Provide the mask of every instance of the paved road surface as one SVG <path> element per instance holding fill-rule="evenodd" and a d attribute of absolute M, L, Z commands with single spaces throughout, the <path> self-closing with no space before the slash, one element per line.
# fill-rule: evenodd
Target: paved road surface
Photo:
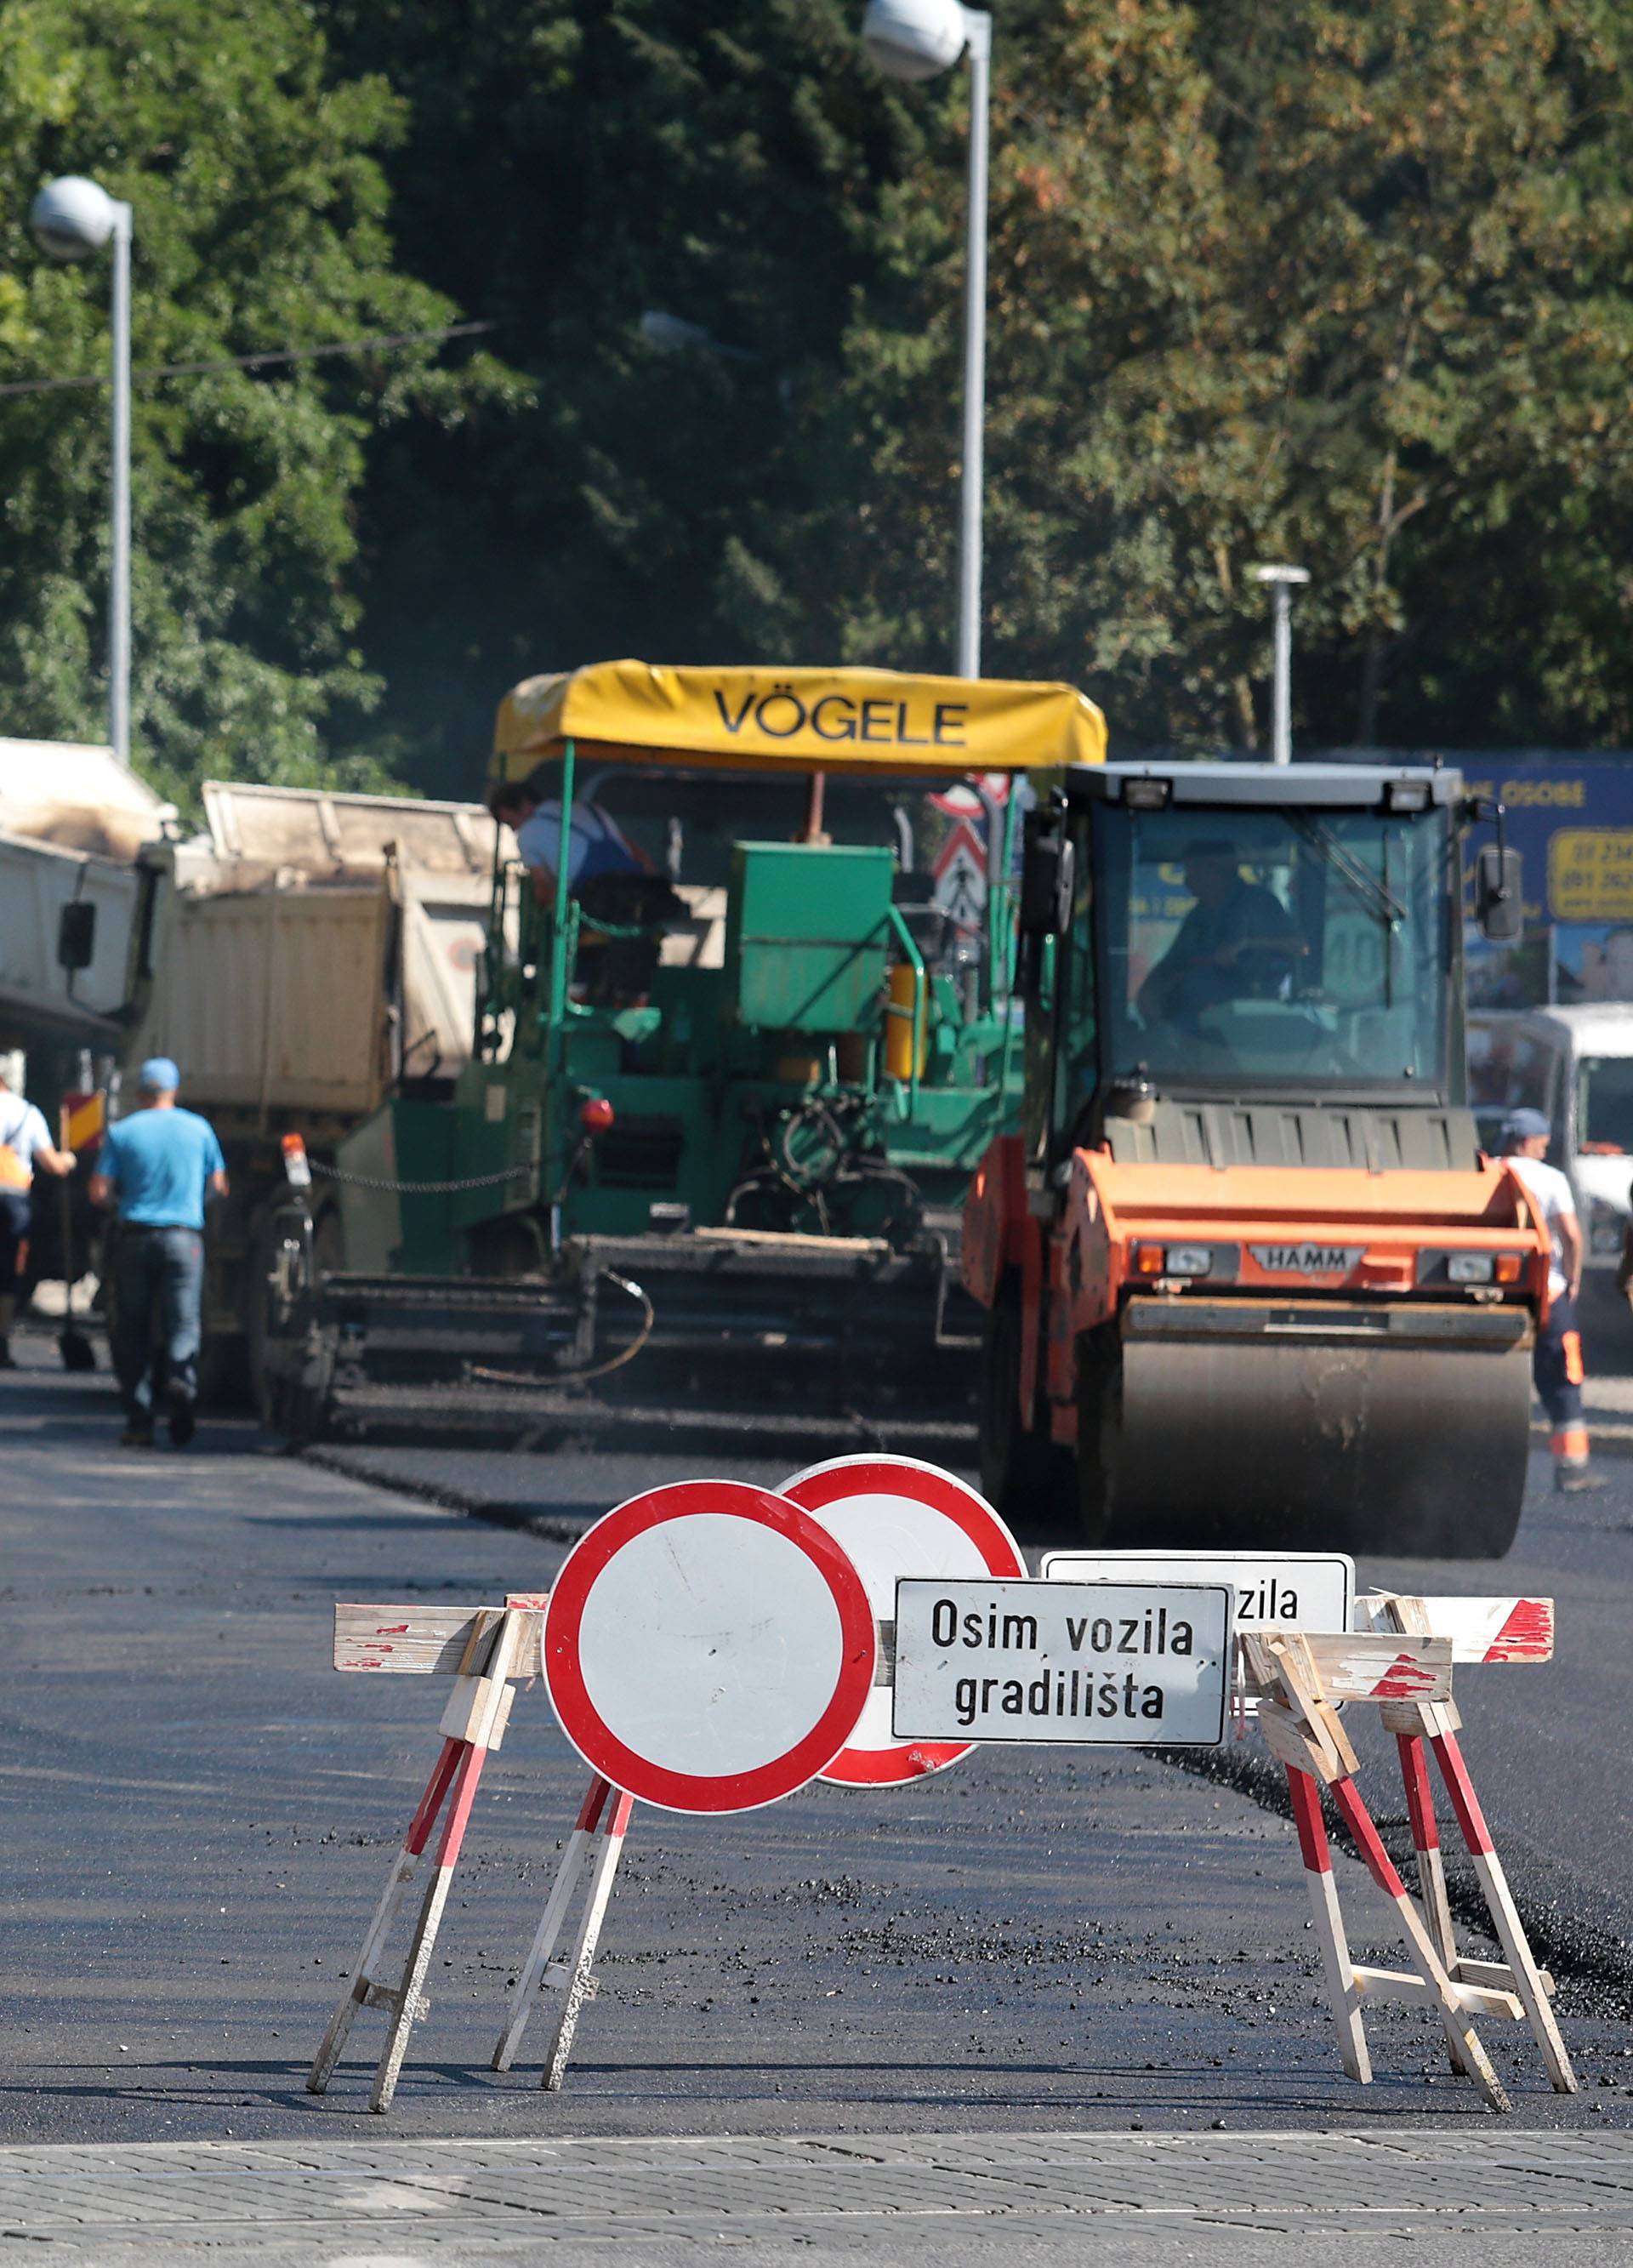
<path fill-rule="evenodd" d="M 537 1691 L 519 1697 L 512 1731 L 485 1782 L 424 2024 L 388 2122 L 365 2112 L 366 2058 L 381 2020 L 365 2014 L 331 2095 L 307 2097 L 300 2080 L 432 1751 L 440 1689 L 421 1680 L 339 1679 L 326 1668 L 334 1598 L 484 1598 L 548 1583 L 562 1543 L 462 1518 L 282 1454 L 248 1427 L 207 1425 L 187 1458 L 119 1450 L 106 1384 L 63 1378 L 45 1342 L 23 1342 L 31 1371 L 0 1381 L 0 1636 L 8 1665 L 0 1726 L 10 1881 L 0 1975 L 8 2056 L 0 2085 L 0 2139 L 18 2146 L 266 2143 L 302 2146 L 434 2137 L 512 2143 L 676 2137 L 1094 2134 L 1347 2131 L 1353 2137 L 1494 2132 L 1419 2011 L 1368 2012 L 1379 2084 L 1356 2090 L 1336 2071 L 1290 1828 L 1241 1792 L 1136 1756 L 988 1749 L 939 1779 L 888 1797 L 821 1788 L 732 1823 L 639 1814 L 569 2091 L 546 2098 L 528 2067 L 501 2078 L 486 2068 L 501 2007 L 583 1779 Z M 1626 1906 L 1626 1844 L 1579 1815 L 1578 1786 L 1610 1803 L 1615 1778 L 1593 1761 L 1616 1737 L 1613 1695 L 1573 1644 L 1562 1670 L 1492 1675 L 1467 1702 L 1494 1818 L 1523 1894 L 1545 1901 L 1562 1866 L 1592 1904 L 1583 1976 L 1561 1958 L 1563 2015 L 1585 2094 L 1553 2098 L 1518 2027 L 1487 2035 L 1519 2110 L 1500 2131 L 1622 2137 L 1633 2118 L 1633 2059 L 1621 1992 L 1593 1978 Z M 1613 1495 L 1528 1521 L 1515 1568 L 1549 1584 L 1584 1627 L 1614 1630 L 1630 1547 L 1628 1465 Z M 549 1522 L 564 1529 L 676 1469 L 674 1460 L 566 1454 L 534 1463 Z M 1357 1957 L 1399 1958 L 1359 1868 L 1340 1862 Z M 1540 1699 L 1486 1739 L 1482 1714 L 1534 1680 Z"/>
<path fill-rule="evenodd" d="M 822 2257 L 942 2263 L 1080 2259 L 1090 2246 L 1096 2262 L 1214 2261 L 1306 2268 L 1313 2256 L 1365 2268 L 1398 2260 L 1404 2240 L 1423 2256 L 1530 2267 L 1542 2256 L 1620 2268 L 1633 2236 L 1633 2150 L 1623 2135 L 1548 2137 L 1428 2128 L 1344 2135 L 1176 2136 L 1085 2133 L 860 2134 L 769 2140 L 457 2143 L 202 2144 L 0 2152 L 0 2257 L 15 2230 L 33 2257 L 147 2268 L 178 2258 L 326 2264 L 335 2268 L 414 2268 L 414 2264 L 618 2257 L 655 2264 L 733 2248 L 782 2268 Z"/>
<path fill-rule="evenodd" d="M 1464 1742 L 1512 1874 L 1521 1879 L 1549 1955 L 1633 1988 L 1633 1379 L 1593 1381 L 1588 1411 L 1604 1447 L 1602 1493 L 1573 1498 L 1555 1496 L 1545 1448 L 1534 1450 L 1526 1514 L 1514 1550 L 1500 1563 L 1362 1559 L 1360 1580 L 1404 1590 L 1535 1593 L 1557 1598 L 1559 1631 L 1557 1660 L 1545 1669 L 1464 1672 L 1458 1690 L 1468 1722 Z M 658 1473 L 665 1477 L 697 1469 L 688 1462 L 356 1447 L 320 1453 L 347 1469 L 449 1502 L 474 1506 L 548 1535 L 572 1535 L 585 1521 Z M 745 1477 L 775 1483 L 789 1468 L 770 1458 L 732 1466 Z M 1277 1775 L 1252 1767 L 1236 1779 L 1281 1799 Z M 1363 1749 L 1381 1761 L 1389 1751 L 1385 1742 L 1362 1716 Z M 1071 1539 L 1034 1535 L 1032 1545 Z"/>

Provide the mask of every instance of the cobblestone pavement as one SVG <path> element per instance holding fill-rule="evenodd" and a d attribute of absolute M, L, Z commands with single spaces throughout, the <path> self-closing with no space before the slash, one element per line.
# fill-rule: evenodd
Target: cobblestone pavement
<path fill-rule="evenodd" d="M 328 2268 L 389 2268 L 505 2257 L 694 2256 L 695 2248 L 747 2247 L 757 2261 L 865 2252 L 880 2260 L 1026 2256 L 1092 2245 L 1096 2257 L 1309 2258 L 1312 2242 L 1347 2261 L 1365 2260 L 1377 2244 L 1454 2239 L 1460 2256 L 1516 2260 L 1566 2247 L 1572 2261 L 1624 2258 L 1633 2240 L 1633 2143 L 1625 2136 L 1379 2132 L 1234 2135 L 1056 2133 L 561 2141 L 80 2146 L 0 2151 L 0 2255 L 118 2264 L 223 2259 L 254 2250 L 258 2262 L 321 2262 Z"/>

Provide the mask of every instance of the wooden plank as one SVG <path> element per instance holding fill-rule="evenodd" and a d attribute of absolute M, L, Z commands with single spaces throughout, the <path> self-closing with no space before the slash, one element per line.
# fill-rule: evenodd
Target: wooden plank
<path fill-rule="evenodd" d="M 1358 1760 L 1335 1712 L 1328 1700 L 1320 1670 L 1307 1637 L 1299 1631 L 1289 1631 L 1272 1634 L 1268 1640 L 1269 1656 L 1277 1665 L 1282 1688 L 1288 1696 L 1294 1715 L 1301 1719 L 1311 1737 L 1335 1758 L 1338 1771 L 1350 1774 L 1358 1770 Z"/>
<path fill-rule="evenodd" d="M 726 1247 L 738 1246 L 754 1251 L 815 1252 L 826 1256 L 840 1255 L 883 1259 L 892 1256 L 892 1247 L 884 1240 L 864 1237 L 830 1237 L 813 1233 L 781 1232 L 702 1226 L 689 1232 L 696 1242 Z"/>
<path fill-rule="evenodd" d="M 1552 1660 L 1555 1645 L 1555 1604 L 1553 1599 L 1512 1595 L 1477 1596 L 1400 1596 L 1386 1593 L 1370 1593 L 1357 1602 L 1356 1616 L 1359 1628 L 1378 1631 L 1390 1629 L 1394 1609 L 1407 1609 L 1404 1627 L 1451 1639 L 1455 1665 L 1535 1665 Z"/>
<path fill-rule="evenodd" d="M 1516 1990 L 1516 1981 L 1512 1969 L 1505 1962 L 1459 1958 L 1453 1971 L 1456 1980 L 1490 1986 L 1501 1990 Z M 1556 1981 L 1551 1972 L 1539 1968 L 1535 1972 L 1544 1991 L 1550 1998 L 1556 1993 Z"/>
<path fill-rule="evenodd" d="M 1331 1744 L 1318 1737 L 1317 1730 L 1277 1702 L 1262 1697 L 1257 1712 L 1257 1725 L 1272 1753 L 1285 1765 L 1328 1784 L 1345 1769 Z"/>
<path fill-rule="evenodd" d="M 1439 1994 L 1427 1980 L 1416 1973 L 1359 1965 L 1352 1970 L 1357 1990 L 1368 1997 L 1439 2004 Z M 1471 2014 L 1521 2020 L 1525 2013 L 1517 1993 L 1453 1978 L 1450 1988 L 1459 2007 Z"/>
<path fill-rule="evenodd" d="M 458 1679 L 445 1710 L 439 1728 L 444 1736 L 495 1751 L 500 1747 L 508 1721 L 514 1689 L 508 1680 L 486 1677 Z"/>
<path fill-rule="evenodd" d="M 428 1606 L 336 1602 L 334 1611 L 333 1667 L 338 1671 L 380 1674 L 458 1675 L 466 1661 L 467 1652 L 482 1634 L 481 1618 L 487 1616 L 491 1634 L 500 1628 L 500 1609 L 464 1605 Z M 540 1675 L 543 1614 L 535 1610 L 517 1610 L 515 1619 L 521 1626 L 510 1675 L 525 1678 Z"/>
<path fill-rule="evenodd" d="M 1449 1698 L 1452 1688 L 1453 1642 L 1449 1638 L 1404 1638 L 1393 1634 L 1303 1633 L 1303 1639 L 1320 1676 L 1323 1695 L 1328 1701 L 1351 1700 L 1438 1702 Z"/>

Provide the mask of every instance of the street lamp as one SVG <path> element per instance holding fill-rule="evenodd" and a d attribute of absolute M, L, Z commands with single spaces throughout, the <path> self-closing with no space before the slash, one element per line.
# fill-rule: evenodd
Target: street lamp
<path fill-rule="evenodd" d="M 1281 766 L 1291 762 L 1291 596 L 1292 587 L 1309 583 L 1309 571 L 1286 564 L 1266 564 L 1250 570 L 1254 580 L 1272 587 L 1274 604 L 1273 715 L 1272 762 Z"/>
<path fill-rule="evenodd" d="M 109 739 L 120 762 L 129 764 L 130 600 L 130 439 L 129 265 L 132 221 L 131 205 L 112 198 L 96 181 L 70 175 L 53 180 L 37 195 L 31 210 L 31 224 L 38 241 L 50 256 L 66 261 L 87 257 L 112 241 L 114 248 L 112 307 L 112 534 L 109 605 Z"/>
<path fill-rule="evenodd" d="M 876 66 L 886 76 L 906 81 L 923 81 L 949 69 L 967 51 L 972 70 L 967 233 L 964 391 L 957 673 L 973 678 L 980 675 L 987 230 L 991 16 L 950 0 L 869 0 L 862 28 L 863 41 Z"/>

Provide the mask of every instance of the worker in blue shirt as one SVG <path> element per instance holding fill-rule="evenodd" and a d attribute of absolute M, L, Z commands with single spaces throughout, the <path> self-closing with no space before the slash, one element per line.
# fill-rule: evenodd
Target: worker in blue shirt
<path fill-rule="evenodd" d="M 123 1447 L 151 1447 L 154 1424 L 153 1329 L 156 1312 L 164 1344 L 168 1431 L 173 1446 L 183 1447 L 195 1432 L 198 1358 L 202 1336 L 204 1207 L 207 1197 L 228 1194 L 224 1160 L 214 1130 L 204 1118 L 176 1106 L 181 1074 L 173 1059 L 153 1057 L 140 1067 L 141 1108 L 109 1127 L 89 1190 L 94 1203 L 117 1205 L 113 1270 L 114 1301 L 113 1350 L 126 1417 Z"/>

